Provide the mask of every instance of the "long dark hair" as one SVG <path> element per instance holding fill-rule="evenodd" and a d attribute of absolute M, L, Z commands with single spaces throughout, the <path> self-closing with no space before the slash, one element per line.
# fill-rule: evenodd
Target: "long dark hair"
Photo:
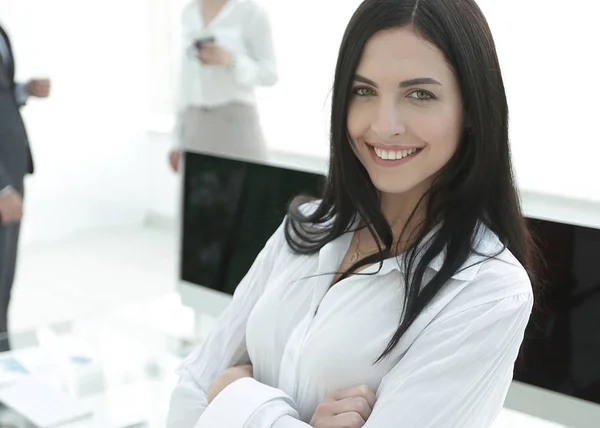
<path fill-rule="evenodd" d="M 406 259 L 404 316 L 400 319 L 398 328 L 377 362 L 390 354 L 410 325 L 450 278 L 460 269 L 474 250 L 474 240 L 478 226 L 485 223 L 525 267 L 533 281 L 533 242 L 520 209 L 520 203 L 513 175 L 509 145 L 507 101 L 494 41 L 485 18 L 474 0 L 365 0 L 355 12 L 343 37 L 336 68 L 332 100 L 329 175 L 322 199 L 316 208 L 310 212 L 300 208 L 306 200 L 298 198 L 290 204 L 285 230 L 287 243 L 295 253 L 314 254 L 326 244 L 352 229 L 359 218 L 379 245 L 379 252 L 358 262 L 343 274 L 342 279 L 366 264 L 379 263 L 394 255 L 392 229 L 381 212 L 379 194 L 361 163 L 354 154 L 347 133 L 347 114 L 353 79 L 365 44 L 375 33 L 386 29 L 410 26 L 425 39 L 439 48 L 454 71 L 460 85 L 465 111 L 469 124 L 454 155 L 436 176 L 431 187 L 423 199 L 425 215 L 404 254 Z M 445 250 L 446 255 L 442 267 L 427 284 L 422 284 L 428 263 Z M 437 232 L 425 243 L 425 238 L 435 227 Z"/>

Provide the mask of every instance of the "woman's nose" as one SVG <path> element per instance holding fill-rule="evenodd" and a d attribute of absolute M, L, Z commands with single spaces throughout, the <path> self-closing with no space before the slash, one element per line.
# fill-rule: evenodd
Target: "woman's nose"
<path fill-rule="evenodd" d="M 390 102 L 383 103 L 378 110 L 372 126 L 373 131 L 377 133 L 381 138 L 386 139 L 404 134 L 406 130 L 404 121 L 397 105 Z"/>

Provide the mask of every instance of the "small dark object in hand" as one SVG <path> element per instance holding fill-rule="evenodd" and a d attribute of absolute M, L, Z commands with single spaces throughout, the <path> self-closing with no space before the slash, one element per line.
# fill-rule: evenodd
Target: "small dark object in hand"
<path fill-rule="evenodd" d="M 194 44 L 197 50 L 200 50 L 203 44 L 208 43 L 213 43 L 215 42 L 215 38 L 211 36 L 199 39 L 197 39 L 194 43 Z"/>

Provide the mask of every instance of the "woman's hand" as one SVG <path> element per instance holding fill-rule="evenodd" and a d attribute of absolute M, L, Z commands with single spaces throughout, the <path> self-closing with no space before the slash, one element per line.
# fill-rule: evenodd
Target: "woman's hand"
<path fill-rule="evenodd" d="M 208 42 L 202 44 L 197 54 L 198 58 L 204 63 L 209 65 L 226 66 L 230 64 L 232 60 L 232 56 L 230 52 L 220 45 L 212 42 Z"/>
<path fill-rule="evenodd" d="M 211 385 L 208 391 L 208 402 L 211 403 L 217 395 L 223 391 L 228 385 L 242 378 L 249 377 L 253 377 L 253 365 L 243 365 L 241 366 L 237 366 L 227 369 L 216 378 Z"/>
<path fill-rule="evenodd" d="M 182 151 L 178 150 L 171 150 L 169 153 L 169 163 L 171 168 L 173 172 L 177 173 L 179 172 L 179 168 L 181 156 Z"/>
<path fill-rule="evenodd" d="M 314 428 L 360 428 L 364 425 L 371 413 L 375 402 L 375 395 L 371 389 L 365 385 L 361 385 L 356 387 L 335 392 L 328 396 L 317 408 L 311 420 L 310 425 Z"/>

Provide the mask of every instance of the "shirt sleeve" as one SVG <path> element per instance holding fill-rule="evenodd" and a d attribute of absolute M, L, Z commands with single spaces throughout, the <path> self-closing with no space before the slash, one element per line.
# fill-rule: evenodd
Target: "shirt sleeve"
<path fill-rule="evenodd" d="M 418 338 L 395 368 L 385 377 L 377 393 L 377 402 L 365 428 L 374 428 L 394 425 L 404 428 L 456 428 L 489 427 L 500 413 L 513 377 L 514 366 L 531 312 L 533 301 L 531 292 L 480 305 L 434 322 Z"/>
<path fill-rule="evenodd" d="M 393 370 L 384 378 L 377 392 L 377 402 L 364 428 L 386 428 L 390 427 L 411 428 L 487 428 L 493 423 L 503 406 L 513 375 L 514 365 L 534 303 L 530 292 L 477 305 L 457 313 L 442 315 L 429 325 L 415 341 Z M 308 424 L 298 420 L 290 399 L 281 392 L 274 392 L 268 387 L 250 379 L 231 383 L 213 402 L 205 416 L 222 428 L 309 428 Z M 252 408 L 237 412 L 240 397 L 251 397 Z"/>
<path fill-rule="evenodd" d="M 167 428 L 200 428 L 199 419 L 208 406 L 207 393 L 212 381 L 227 368 L 237 365 L 249 363 L 246 345 L 246 326 L 249 315 L 263 292 L 278 253 L 285 244 L 282 224 L 268 241 L 248 272 L 236 289 L 231 302 L 219 319 L 202 345 L 189 355 L 178 370 L 179 380 L 172 394 L 167 421 Z"/>
<path fill-rule="evenodd" d="M 249 21 L 248 27 L 244 30 L 248 52 L 247 54 L 241 53 L 234 53 L 235 61 L 232 71 L 238 83 L 244 86 L 272 86 L 277 82 L 278 78 L 276 61 L 272 35 L 272 29 L 268 13 L 263 7 L 257 5 L 254 17 Z"/>

